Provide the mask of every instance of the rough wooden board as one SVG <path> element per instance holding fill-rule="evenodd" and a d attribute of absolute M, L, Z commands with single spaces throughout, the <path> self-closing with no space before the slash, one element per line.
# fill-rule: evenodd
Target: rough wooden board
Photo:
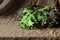
<path fill-rule="evenodd" d="M 12 16 L 4 17 L 0 17 L 0 37 L 60 37 L 60 28 L 55 28 L 49 29 L 51 28 L 41 29 L 43 30 L 39 29 L 31 30 L 23 29 L 18 26 L 19 21 L 16 21 L 14 17 L 13 18 L 13 14 Z"/>

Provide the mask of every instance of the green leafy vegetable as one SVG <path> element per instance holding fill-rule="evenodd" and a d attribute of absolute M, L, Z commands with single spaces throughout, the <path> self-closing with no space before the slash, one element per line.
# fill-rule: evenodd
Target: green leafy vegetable
<path fill-rule="evenodd" d="M 47 6 L 45 7 L 32 7 L 24 8 L 23 11 L 22 15 L 23 13 L 21 20 L 19 24 L 21 26 L 19 27 L 31 29 L 35 27 L 34 25 L 38 25 L 37 24 L 41 27 L 46 25 L 51 26 L 53 26 L 54 23 L 56 23 L 56 19 L 51 17 L 49 14 L 49 12 L 53 9 Z"/>

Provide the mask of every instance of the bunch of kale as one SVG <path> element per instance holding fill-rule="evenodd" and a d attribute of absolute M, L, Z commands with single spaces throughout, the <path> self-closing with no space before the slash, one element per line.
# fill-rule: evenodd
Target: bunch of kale
<path fill-rule="evenodd" d="M 22 14 L 21 21 L 19 23 L 20 27 L 30 29 L 32 29 L 37 26 L 34 25 L 38 25 L 40 27 L 45 27 L 46 25 L 51 26 L 53 26 L 54 23 L 57 24 L 56 19 L 54 16 L 56 15 L 51 15 L 52 10 L 53 8 L 46 6 L 44 7 L 32 7 L 24 8 Z"/>

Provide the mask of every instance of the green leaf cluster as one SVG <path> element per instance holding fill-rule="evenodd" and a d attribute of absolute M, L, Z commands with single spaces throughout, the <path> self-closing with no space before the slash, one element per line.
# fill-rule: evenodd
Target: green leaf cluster
<path fill-rule="evenodd" d="M 47 6 L 43 7 L 33 7 L 23 8 L 22 17 L 20 22 L 19 23 L 20 27 L 29 29 L 33 29 L 35 26 L 33 25 L 39 25 L 41 27 L 46 25 L 50 26 L 54 25 L 52 24 L 56 22 L 57 21 L 53 21 L 56 19 L 53 20 L 49 14 L 49 12 L 53 9 L 50 7 Z"/>

